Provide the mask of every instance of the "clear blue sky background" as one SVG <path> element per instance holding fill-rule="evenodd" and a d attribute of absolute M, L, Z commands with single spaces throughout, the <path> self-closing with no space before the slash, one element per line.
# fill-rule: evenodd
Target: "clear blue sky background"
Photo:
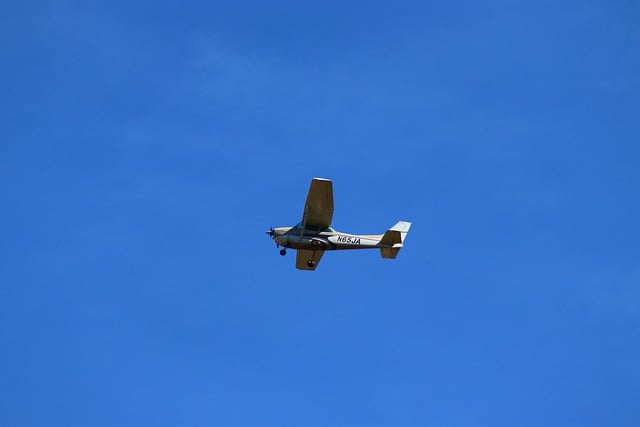
<path fill-rule="evenodd" d="M 527 425 L 640 426 L 640 48 L 640 6 L 636 1 L 444 2 L 9 2 L 0 13 L 0 222 L 0 425 Z M 316 272 L 295 271 L 293 252 L 282 258 L 264 230 L 299 222 L 310 178 L 318 176 L 334 179 L 335 229 L 378 234 L 400 219 L 415 223 L 397 260 L 381 260 L 378 251 L 327 253 Z"/>

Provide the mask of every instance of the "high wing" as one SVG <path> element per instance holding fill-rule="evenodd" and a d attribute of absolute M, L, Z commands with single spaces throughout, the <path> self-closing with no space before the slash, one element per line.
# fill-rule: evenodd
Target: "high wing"
<path fill-rule="evenodd" d="M 305 229 L 310 227 L 323 229 L 329 227 L 331 224 L 334 207 L 333 202 L 333 198 L 332 181 L 327 179 L 319 178 L 313 178 L 309 189 L 305 205 L 302 222 Z"/>
<path fill-rule="evenodd" d="M 297 250 L 296 263 L 296 268 L 303 270 L 315 270 L 321 259 L 324 253 L 324 250 L 314 250 L 316 251 L 308 250 L 302 250 Z M 311 266 L 309 265 L 309 261 L 312 261 Z"/>

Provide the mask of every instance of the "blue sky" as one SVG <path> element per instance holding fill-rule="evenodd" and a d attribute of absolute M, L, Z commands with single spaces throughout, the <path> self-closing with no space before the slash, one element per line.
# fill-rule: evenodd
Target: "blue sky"
<path fill-rule="evenodd" d="M 636 1 L 577 1 L 529 2 L 188 2 L 15 2 L 2 8 L 0 36 L 0 179 L 2 238 L 0 242 L 0 425 L 558 425 L 638 425 L 640 393 L 640 145 L 640 9 Z M 314 273 L 295 270 L 293 252 L 282 258 L 264 230 L 299 222 L 310 179 L 315 176 L 334 179 L 335 229 L 377 234 L 401 219 L 415 223 L 397 260 L 382 260 L 377 251 L 328 253 Z"/>

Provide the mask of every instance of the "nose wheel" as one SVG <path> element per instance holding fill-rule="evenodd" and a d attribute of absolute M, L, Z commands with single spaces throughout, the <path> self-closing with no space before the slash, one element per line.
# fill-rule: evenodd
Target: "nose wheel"
<path fill-rule="evenodd" d="M 312 260 L 308 260 L 307 262 L 307 266 L 311 268 L 315 267 L 316 263 Z"/>
<path fill-rule="evenodd" d="M 285 256 L 287 252 L 286 253 L 286 248 L 285 250 L 284 248 L 279 251 L 279 252 L 281 256 Z"/>

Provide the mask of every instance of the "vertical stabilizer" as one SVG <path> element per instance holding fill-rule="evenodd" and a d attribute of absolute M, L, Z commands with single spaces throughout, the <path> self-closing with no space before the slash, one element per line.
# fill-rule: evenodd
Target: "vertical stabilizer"
<path fill-rule="evenodd" d="M 386 231 L 379 244 L 382 258 L 395 259 L 403 245 L 403 243 L 411 226 L 411 222 L 399 221 L 392 227 Z"/>

